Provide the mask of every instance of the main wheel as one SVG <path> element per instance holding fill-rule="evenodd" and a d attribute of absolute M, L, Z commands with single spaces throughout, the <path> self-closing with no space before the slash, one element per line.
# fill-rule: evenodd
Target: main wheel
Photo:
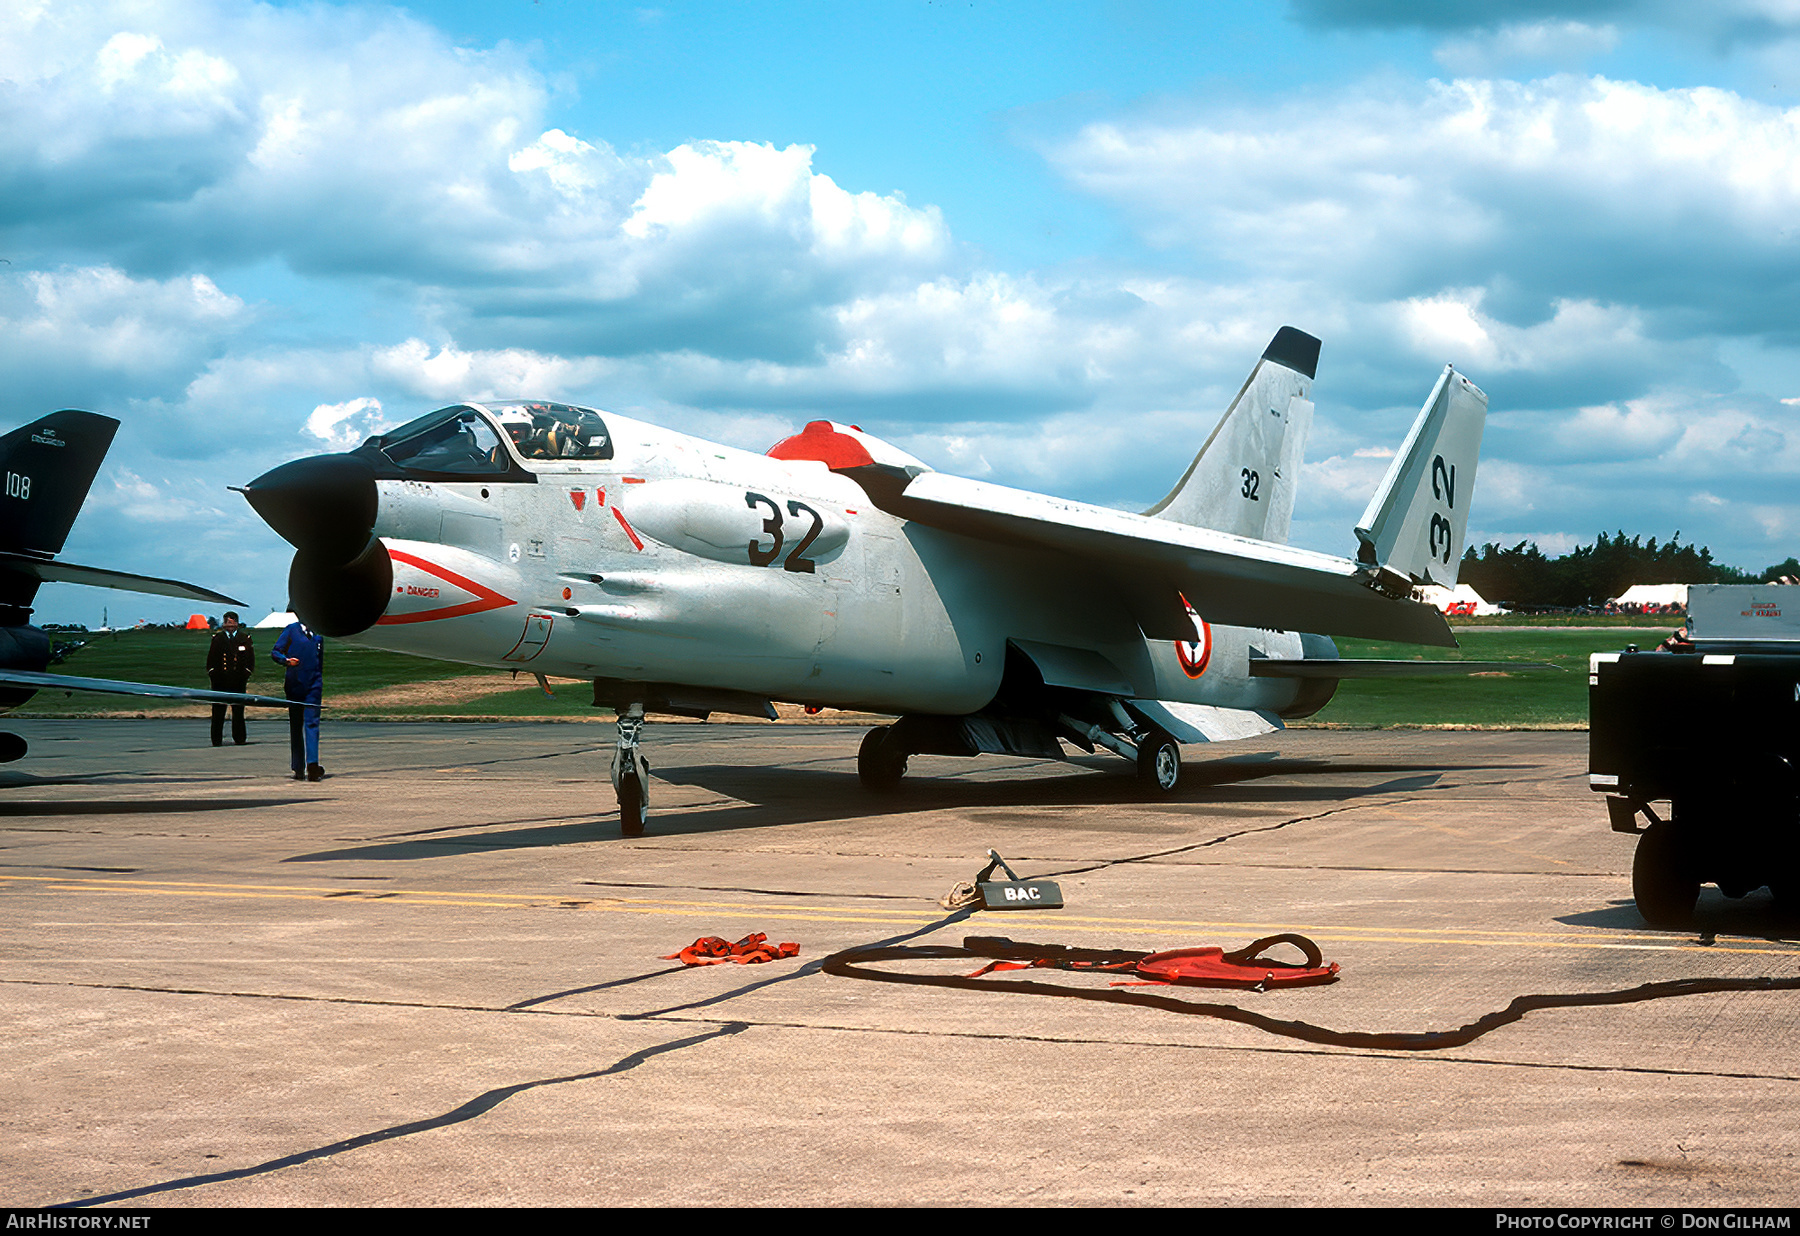
<path fill-rule="evenodd" d="M 1138 745 L 1136 768 L 1138 781 L 1145 790 L 1160 795 L 1172 793 L 1178 785 L 1181 768 L 1180 748 L 1173 738 L 1164 733 L 1154 731 Z"/>
<path fill-rule="evenodd" d="M 643 788 L 636 773 L 631 771 L 622 777 L 618 789 L 621 831 L 624 837 L 637 837 L 643 834 L 645 825 Z"/>
<path fill-rule="evenodd" d="M 872 728 L 864 737 L 859 747 L 858 762 L 859 779 L 864 788 L 876 792 L 887 792 L 897 787 L 907 768 L 908 756 L 892 739 L 891 727 Z"/>
<path fill-rule="evenodd" d="M 1640 837 L 1634 856 L 1632 880 L 1633 892 L 1640 913 L 1651 926 L 1673 929 L 1691 925 L 1700 883 L 1681 835 L 1670 821 L 1660 821 L 1651 825 Z"/>

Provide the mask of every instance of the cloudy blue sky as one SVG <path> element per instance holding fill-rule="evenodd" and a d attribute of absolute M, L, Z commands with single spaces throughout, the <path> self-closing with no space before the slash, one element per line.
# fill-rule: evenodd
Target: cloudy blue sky
<path fill-rule="evenodd" d="M 0 358 L 10 426 L 68 405 L 112 413 L 124 427 L 66 552 L 74 560 L 187 578 L 243 596 L 258 614 L 282 603 L 288 551 L 225 486 L 457 399 L 516 393 L 569 398 L 758 450 L 820 415 L 854 421 L 946 470 L 1118 506 L 1148 506 L 1181 471 L 1275 328 L 1291 323 L 1325 340 L 1294 539 L 1339 554 L 1397 439 L 1446 360 L 1487 389 L 1492 407 L 1471 536 L 1564 549 L 1604 528 L 1705 542 L 1725 561 L 1755 569 L 1800 551 L 1800 11 L 1797 0 L 1580 0 L 999 3 L 993 0 L 629 5 L 523 0 L 378 5 L 14 0 L 0 8 Z M 167 618 L 186 606 L 57 584 L 39 595 L 41 620 Z"/>

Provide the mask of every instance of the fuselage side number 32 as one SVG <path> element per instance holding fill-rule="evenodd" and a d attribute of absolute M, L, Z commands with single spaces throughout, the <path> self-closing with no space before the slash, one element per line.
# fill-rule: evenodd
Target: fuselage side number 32
<path fill-rule="evenodd" d="M 762 529 L 771 539 L 769 545 L 763 547 L 756 538 L 748 542 L 748 559 L 751 566 L 772 566 L 780 556 L 784 541 L 782 508 L 775 500 L 756 492 L 745 492 L 746 505 L 753 510 L 760 506 L 766 507 L 770 515 L 762 522 Z M 803 515 L 810 517 L 810 527 L 782 564 L 784 570 L 800 573 L 815 573 L 815 564 L 804 556 L 823 528 L 823 520 L 818 512 L 804 503 L 791 500 L 786 503 L 787 513 L 797 519 Z"/>

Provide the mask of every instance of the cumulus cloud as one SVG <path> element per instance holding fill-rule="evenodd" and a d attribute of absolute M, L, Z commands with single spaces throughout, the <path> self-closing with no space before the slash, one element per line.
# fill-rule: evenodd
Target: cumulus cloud
<path fill-rule="evenodd" d="M 1611 24 L 1593 25 L 1577 21 L 1564 20 L 1509 24 L 1476 32 L 1468 37 L 1449 39 L 1433 50 L 1434 58 L 1453 75 L 1483 76 L 1518 66 L 1576 68 L 1593 57 L 1611 51 L 1619 41 L 1619 29 Z"/>
<path fill-rule="evenodd" d="M 1048 153 L 1073 182 L 1128 209 L 1155 244 L 1196 248 L 1213 260 L 1229 253 L 1238 269 L 1262 269 L 1358 289 L 1370 300 L 1431 295 L 1446 287 L 1491 286 L 1511 300 L 1514 318 L 1542 313 L 1556 301 L 1623 304 L 1680 314 L 1685 328 L 1786 335 L 1788 286 L 1800 273 L 1800 110 L 1782 110 L 1712 88 L 1669 89 L 1596 78 L 1555 77 L 1534 82 L 1462 80 L 1410 88 L 1358 87 L 1321 106 L 1317 100 L 1203 114 L 1187 122 L 1095 123 Z"/>
<path fill-rule="evenodd" d="M 89 404 L 103 411 L 129 394 L 178 391 L 195 369 L 217 354 L 246 327 L 251 316 L 242 300 L 223 292 L 203 273 L 161 279 L 136 279 L 109 265 L 0 274 L 0 366 L 9 374 L 9 394 L 27 406 Z"/>
<path fill-rule="evenodd" d="M 1294 15 L 1304 24 L 1322 27 L 1448 31 L 1487 30 L 1590 23 L 1599 20 L 1669 28 L 1725 39 L 1800 28 L 1800 9 L 1790 0 L 1712 0 L 1704 5 L 1675 0 L 1289 0 Z"/>
<path fill-rule="evenodd" d="M 819 305 L 938 269 L 950 250 L 941 213 L 890 195 L 848 191 L 812 167 L 813 148 L 743 141 L 689 142 L 663 154 L 621 155 L 605 143 L 544 126 L 545 84 L 514 49 L 467 50 L 400 11 L 244 8 L 225 5 L 120 4 L 12 11 L 0 24 L 8 91 L 0 94 L 0 172 L 10 185 L 0 225 L 30 252 L 106 249 L 111 262 L 137 274 L 278 260 L 302 274 L 400 280 L 417 288 L 433 312 L 479 347 L 505 342 L 588 352 L 631 352 L 714 336 L 725 353 L 792 357 L 810 346 Z"/>
<path fill-rule="evenodd" d="M 527 394 L 571 399 L 758 450 L 817 415 L 853 419 L 943 468 L 1135 509 L 1158 498 L 1198 446 L 1279 324 L 1293 323 L 1325 339 L 1296 537 L 1338 551 L 1443 362 L 1466 369 L 1494 399 L 1475 517 L 1500 530 L 1610 527 L 1619 504 L 1754 531 L 1800 525 L 1783 485 L 1800 467 L 1792 408 L 1733 391 L 1715 345 L 1723 337 L 1789 340 L 1800 199 L 1800 115 L 1716 89 L 1669 89 L 1570 75 L 1520 83 L 1479 75 L 1600 55 L 1644 6 L 1518 3 L 1427 8 L 1320 0 L 1300 9 L 1311 24 L 1391 25 L 1424 10 L 1462 81 L 1357 84 L 1250 104 L 1125 113 L 1080 128 L 1044 151 L 1067 184 L 1113 208 L 1175 259 L 1014 272 L 981 265 L 933 206 L 839 182 L 827 151 L 727 132 L 660 150 L 551 119 L 548 80 L 524 49 L 463 47 L 401 10 L 125 0 L 81 6 L 18 5 L 0 15 L 0 246 L 0 361 L 35 400 L 97 404 L 127 421 L 99 515 L 151 527 L 150 512 L 186 512 L 205 526 L 203 570 L 246 581 L 278 576 L 286 553 L 223 488 L 303 452 L 352 445 L 367 433 L 455 400 Z M 295 323 L 293 302 L 339 296 L 353 308 Z"/>
<path fill-rule="evenodd" d="M 362 397 L 335 404 L 319 404 L 305 421 L 304 431 L 338 450 L 349 450 L 369 436 L 390 427 L 392 422 L 384 415 L 380 401 L 370 397 Z"/>

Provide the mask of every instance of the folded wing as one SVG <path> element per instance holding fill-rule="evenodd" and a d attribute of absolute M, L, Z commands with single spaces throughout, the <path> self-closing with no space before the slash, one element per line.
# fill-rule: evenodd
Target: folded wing
<path fill-rule="evenodd" d="M 1360 543 L 1357 561 L 1151 515 L 1139 515 L 954 476 L 882 463 L 837 468 L 858 481 L 879 507 L 903 519 L 980 540 L 1057 551 L 1112 582 L 1147 636 L 1158 639 L 1190 639 L 1193 627 L 1182 598 L 1209 621 L 1238 626 L 1290 630 L 1450 647 L 1456 643 L 1437 608 L 1411 599 L 1416 584 L 1455 582 L 1486 408 L 1486 396 L 1447 365 L 1357 531 Z"/>

